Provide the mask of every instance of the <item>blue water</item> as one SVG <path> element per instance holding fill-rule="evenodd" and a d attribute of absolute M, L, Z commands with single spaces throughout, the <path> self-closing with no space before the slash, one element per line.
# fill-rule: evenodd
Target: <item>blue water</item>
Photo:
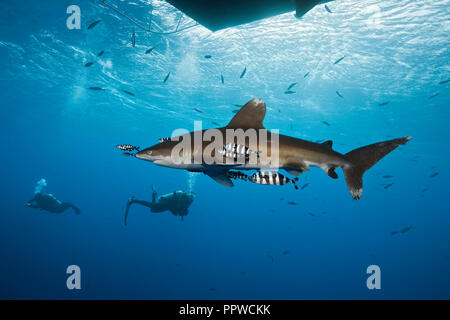
<path fill-rule="evenodd" d="M 169 35 L 150 34 L 136 27 L 136 47 L 131 46 L 132 23 L 97 1 L 31 1 L 4 0 L 0 2 L 0 83 L 0 120 L 2 188 L 0 223 L 0 298 L 15 298 L 252 299 L 450 299 L 450 251 L 449 150 L 450 83 L 438 84 L 450 78 L 449 56 L 450 0 L 363 0 L 340 0 L 328 4 L 332 14 L 319 5 L 299 21 L 291 13 L 213 33 L 200 26 Z M 225 188 L 203 174 L 192 174 L 124 156 L 114 146 L 122 142 L 147 147 L 179 128 L 193 130 L 193 120 L 202 120 L 205 128 L 228 124 L 235 106 L 258 96 L 268 104 L 264 126 L 306 140 L 333 139 L 335 150 L 344 153 L 364 145 L 396 137 L 413 136 L 413 140 L 389 154 L 365 174 L 363 198 L 357 202 L 350 197 L 341 169 L 335 181 L 315 167 L 300 177 L 299 185 L 311 184 L 299 192 L 290 186 L 263 186 L 237 181 L 234 188 Z M 160 195 L 181 189 L 195 192 L 196 198 L 184 220 L 167 213 L 153 214 L 137 205 L 131 208 L 128 226 L 123 226 L 124 207 L 129 196 L 150 201 L 152 184 Z M 109 1 L 141 23 L 148 24 L 152 11 L 154 30 L 173 31 L 181 13 L 162 1 L 113 1 Z M 75 203 L 82 211 L 78 217 L 70 210 L 58 215 L 24 207 L 32 195 L 37 180 L 47 179 L 46 192 L 52 193 L 59 199 Z M 82 290 L 66 289 L 66 267 L 73 264 L 81 267 Z M 66 8 L 73 3 L 81 6 L 82 30 L 68 30 Z M 373 264 L 381 267 L 381 290 L 366 289 L 366 268 Z M 99 18 L 103 21 L 89 31 L 86 26 Z M 295 94 L 283 94 L 293 81 Z M 184 16 L 181 26 L 189 26 L 193 21 Z M 409 232 L 390 235 L 410 225 Z M 92 86 L 103 87 L 105 91 L 87 90 Z M 151 54 L 144 54 L 149 47 L 158 45 Z M 248 73 L 239 78 L 245 66 Z M 171 78 L 162 83 L 168 71 Z M 383 185 L 394 182 L 387 190 Z"/>

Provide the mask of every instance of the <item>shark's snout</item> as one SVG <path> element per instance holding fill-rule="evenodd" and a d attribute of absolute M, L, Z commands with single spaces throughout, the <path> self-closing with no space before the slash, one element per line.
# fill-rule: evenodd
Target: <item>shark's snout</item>
<path fill-rule="evenodd" d="M 154 157 L 152 157 L 152 150 L 143 150 L 135 154 L 135 156 L 136 158 L 149 161 L 153 161 L 154 159 Z"/>

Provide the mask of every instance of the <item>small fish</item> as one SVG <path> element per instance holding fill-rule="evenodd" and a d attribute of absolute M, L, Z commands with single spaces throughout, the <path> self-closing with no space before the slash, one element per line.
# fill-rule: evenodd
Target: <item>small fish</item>
<path fill-rule="evenodd" d="M 288 90 L 283 93 L 285 94 L 293 94 L 297 92 L 290 90 Z"/>
<path fill-rule="evenodd" d="M 307 213 L 311 216 L 315 216 L 315 214 L 313 213 L 309 212 Z"/>
<path fill-rule="evenodd" d="M 209 59 L 213 56 L 210 55 L 205 55 L 204 58 Z"/>
<path fill-rule="evenodd" d="M 326 121 L 321 121 L 321 123 L 327 126 L 331 126 L 329 125 L 331 124 Z"/>
<path fill-rule="evenodd" d="M 247 160 L 251 154 L 255 154 L 258 158 L 259 157 L 261 152 L 259 151 L 254 151 L 244 145 L 236 144 L 230 142 L 225 144 L 224 145 L 221 149 L 218 149 L 218 153 L 226 156 L 227 157 L 234 158 L 236 161 L 239 156 L 244 156 Z"/>
<path fill-rule="evenodd" d="M 282 201 L 285 199 L 282 197 L 279 199 Z"/>
<path fill-rule="evenodd" d="M 297 83 L 297 82 L 290 84 L 287 89 L 287 91 L 288 91 L 294 87 Z"/>
<path fill-rule="evenodd" d="M 390 103 L 390 101 L 384 101 L 386 102 L 379 103 L 378 106 L 384 106 Z"/>
<path fill-rule="evenodd" d="M 123 152 L 122 155 L 127 156 L 134 156 L 136 155 L 130 152 Z"/>
<path fill-rule="evenodd" d="M 95 63 L 93 62 L 87 62 L 85 65 L 85 67 L 89 67 L 93 65 Z"/>
<path fill-rule="evenodd" d="M 103 55 L 104 53 L 103 49 L 102 51 L 101 51 L 96 55 L 99 57 Z"/>
<path fill-rule="evenodd" d="M 327 5 L 324 6 L 325 8 L 328 13 L 332 13 L 332 12 Z"/>
<path fill-rule="evenodd" d="M 334 62 L 334 66 L 335 65 L 342 61 L 345 57 L 346 56 L 344 56 L 340 58 Z"/>
<path fill-rule="evenodd" d="M 135 151 L 133 150 L 139 151 L 139 149 L 140 147 L 135 146 L 127 144 L 122 144 L 120 145 L 116 145 L 117 148 L 124 151 Z"/>
<path fill-rule="evenodd" d="M 281 253 L 284 255 L 288 255 L 292 252 L 290 250 L 286 250 Z"/>
<path fill-rule="evenodd" d="M 163 83 L 166 83 L 170 76 L 171 72 L 169 72 L 164 79 Z"/>
<path fill-rule="evenodd" d="M 336 93 L 340 98 L 344 98 L 340 92 L 336 90 Z"/>
<path fill-rule="evenodd" d="M 240 110 L 238 109 L 236 110 L 232 110 L 232 113 L 236 113 Z"/>
<path fill-rule="evenodd" d="M 136 41 L 136 39 L 135 28 L 133 28 L 132 36 L 131 41 L 132 39 L 132 47 L 135 47 Z"/>
<path fill-rule="evenodd" d="M 391 235 L 395 235 L 398 234 L 398 231 L 393 231 L 392 230 Z"/>
<path fill-rule="evenodd" d="M 384 189 L 388 189 L 395 183 L 390 183 L 385 185 L 384 184 Z"/>
<path fill-rule="evenodd" d="M 290 201 L 288 202 L 287 203 L 287 204 L 292 205 L 298 205 L 298 203 L 294 201 Z"/>
<path fill-rule="evenodd" d="M 203 113 L 203 111 L 197 108 L 193 108 L 193 110 L 199 113 Z"/>
<path fill-rule="evenodd" d="M 383 178 L 393 178 L 393 176 L 391 175 L 384 175 Z"/>
<path fill-rule="evenodd" d="M 145 51 L 145 54 L 150 54 L 154 49 L 154 47 L 151 47 Z"/>
<path fill-rule="evenodd" d="M 101 20 L 96 20 L 98 21 L 95 21 L 88 26 L 88 30 L 90 30 L 94 28 L 97 24 L 101 22 Z"/>
<path fill-rule="evenodd" d="M 241 80 L 245 75 L 247 70 L 247 68 L 245 67 L 240 76 Z"/>
<path fill-rule="evenodd" d="M 131 96 L 135 96 L 136 95 L 132 92 L 126 90 L 122 90 L 123 92 Z"/>
<path fill-rule="evenodd" d="M 307 72 L 304 76 L 305 79 L 310 73 L 311 72 Z"/>
<path fill-rule="evenodd" d="M 450 82 L 450 79 L 447 79 L 439 82 L 440 85 L 445 84 L 449 82 Z"/>
<path fill-rule="evenodd" d="M 437 93 L 435 93 L 432 95 L 427 98 L 430 99 L 431 99 L 439 95 L 438 91 Z"/>
<path fill-rule="evenodd" d="M 304 183 L 306 184 L 302 185 L 301 190 L 303 190 L 304 189 L 310 185 L 310 183 Z"/>
<path fill-rule="evenodd" d="M 409 226 L 404 228 L 399 232 L 404 233 L 405 233 L 412 229 L 413 226 Z"/>
<path fill-rule="evenodd" d="M 249 177 L 249 180 L 254 183 L 266 185 L 283 185 L 289 183 L 293 185 L 297 191 L 298 187 L 295 182 L 298 181 L 298 177 L 297 177 L 293 179 L 288 178 L 279 173 L 275 171 L 266 171 L 264 172 L 258 172 Z"/>
<path fill-rule="evenodd" d="M 428 177 L 430 178 L 433 178 L 439 175 L 439 172 L 436 172 L 432 174 Z"/>
<path fill-rule="evenodd" d="M 159 138 L 158 141 L 159 143 L 163 143 L 166 142 L 171 141 L 171 138 L 169 137 L 165 137 L 167 138 Z"/>
<path fill-rule="evenodd" d="M 96 86 L 92 87 L 89 87 L 90 90 L 97 91 L 101 91 L 106 89 L 99 87 L 94 87 Z"/>
<path fill-rule="evenodd" d="M 228 171 L 227 174 L 228 177 L 232 179 L 238 179 L 242 180 L 247 181 L 248 177 L 249 176 L 239 171 Z"/>
<path fill-rule="evenodd" d="M 221 83 L 224 84 L 224 78 L 222 73 L 221 76 Z"/>

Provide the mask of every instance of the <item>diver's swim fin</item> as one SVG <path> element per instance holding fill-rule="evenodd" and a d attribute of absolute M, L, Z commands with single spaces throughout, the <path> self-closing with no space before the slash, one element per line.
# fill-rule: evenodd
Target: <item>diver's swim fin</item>
<path fill-rule="evenodd" d="M 134 197 L 130 197 L 127 202 L 126 209 L 124 217 L 124 224 L 126 227 L 127 223 L 127 220 L 129 212 L 130 207 L 134 199 Z"/>

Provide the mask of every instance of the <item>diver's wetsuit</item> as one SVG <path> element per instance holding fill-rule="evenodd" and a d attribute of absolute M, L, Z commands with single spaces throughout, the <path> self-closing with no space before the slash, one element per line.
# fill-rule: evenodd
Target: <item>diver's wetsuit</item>
<path fill-rule="evenodd" d="M 27 202 L 27 206 L 31 208 L 35 208 L 48 211 L 54 213 L 61 213 L 70 208 L 74 210 L 76 214 L 80 214 L 80 210 L 72 204 L 68 202 L 62 202 L 58 200 L 51 194 L 47 194 L 39 192 L 35 194 L 34 198 Z"/>
<path fill-rule="evenodd" d="M 136 203 L 150 208 L 151 212 L 156 213 L 167 211 L 170 211 L 173 215 L 177 216 L 181 216 L 182 218 L 188 214 L 188 208 L 192 203 L 194 199 L 194 195 L 191 193 L 187 193 L 183 191 L 177 191 L 160 197 L 156 203 L 157 193 L 153 188 L 152 198 L 152 202 L 141 200 L 137 200 L 132 197 L 128 200 L 125 214 L 124 221 L 125 225 L 127 225 L 127 219 L 129 211 L 131 204 Z"/>

